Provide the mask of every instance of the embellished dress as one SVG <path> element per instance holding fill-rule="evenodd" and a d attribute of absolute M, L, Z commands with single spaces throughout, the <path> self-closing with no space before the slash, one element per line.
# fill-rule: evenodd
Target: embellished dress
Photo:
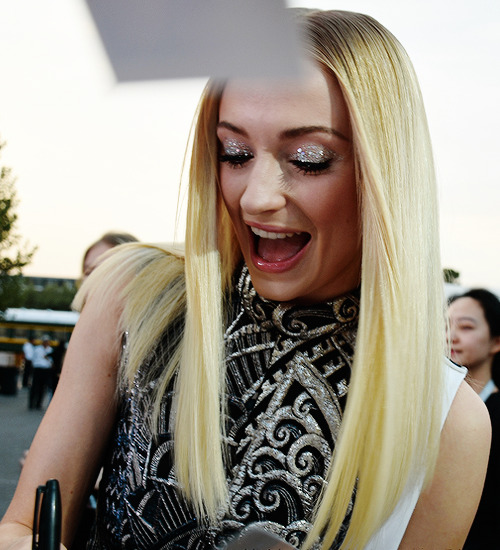
<path fill-rule="evenodd" d="M 179 490 L 173 467 L 173 440 L 170 415 L 172 400 L 171 387 L 163 399 L 158 438 L 153 438 L 150 427 L 152 383 L 147 384 L 143 381 L 150 365 L 146 364 L 138 374 L 133 389 L 124 391 L 101 485 L 96 524 L 87 550 L 109 550 L 113 549 L 148 550 L 223 548 L 228 539 L 249 524 L 257 524 L 276 534 L 295 546 L 299 546 L 310 529 L 313 510 L 325 481 L 346 401 L 359 313 L 359 294 L 355 292 L 315 306 L 300 306 L 269 301 L 257 295 L 245 266 L 239 278 L 225 335 L 227 364 L 226 383 L 228 404 L 227 433 L 228 458 L 226 467 L 229 505 L 221 514 L 217 528 L 210 528 L 197 518 Z M 349 521 L 349 514 L 333 548 L 340 546 Z M 156 352 L 168 354 L 168 333 Z"/>

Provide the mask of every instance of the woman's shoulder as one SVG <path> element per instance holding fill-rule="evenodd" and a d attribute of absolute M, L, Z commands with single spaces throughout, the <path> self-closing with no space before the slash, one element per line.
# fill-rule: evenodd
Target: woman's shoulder
<path fill-rule="evenodd" d="M 462 547 L 477 508 L 483 487 L 489 453 L 491 430 L 488 413 L 484 404 L 479 397 L 465 381 L 457 379 L 458 387 L 453 399 L 442 431 L 438 458 L 432 481 L 421 494 L 399 549 L 404 550 L 415 548 L 449 548 L 456 550 Z M 452 372 L 459 373 L 455 368 L 451 366 Z"/>
<path fill-rule="evenodd" d="M 449 406 L 447 412 L 445 409 L 445 429 L 452 431 L 456 429 L 466 432 L 459 440 L 463 442 L 467 446 L 467 436 L 472 437 L 484 435 L 489 439 L 489 415 L 485 405 L 479 396 L 470 386 L 466 381 L 467 369 L 454 363 L 446 358 L 445 363 L 445 394 Z"/>
<path fill-rule="evenodd" d="M 490 435 L 490 421 L 488 411 L 485 405 L 478 395 L 470 386 L 467 382 L 463 381 L 459 387 L 447 418 L 445 428 L 451 431 L 458 431 L 463 435 L 458 439 L 466 450 L 468 443 L 473 443 L 477 439 L 485 441 L 489 441 Z"/>

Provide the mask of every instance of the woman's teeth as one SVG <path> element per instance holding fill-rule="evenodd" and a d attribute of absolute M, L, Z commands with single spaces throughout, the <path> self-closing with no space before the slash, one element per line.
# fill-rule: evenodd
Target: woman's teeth
<path fill-rule="evenodd" d="M 276 263 L 288 260 L 295 256 L 307 245 L 311 238 L 310 233 L 298 232 L 277 232 L 267 231 L 255 227 L 251 227 L 252 232 L 256 237 L 254 244 L 255 253 L 264 261 L 270 263 Z"/>
<path fill-rule="evenodd" d="M 285 238 L 294 236 L 296 234 L 300 234 L 300 232 L 283 233 L 271 232 L 270 232 L 253 227 L 251 227 L 251 231 L 256 235 L 263 238 L 270 239 L 283 239 Z"/>

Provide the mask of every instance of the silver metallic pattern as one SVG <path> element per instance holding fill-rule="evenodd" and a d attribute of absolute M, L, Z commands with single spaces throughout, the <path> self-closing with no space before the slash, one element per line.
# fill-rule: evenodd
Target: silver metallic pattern
<path fill-rule="evenodd" d="M 284 538 L 295 547 L 300 545 L 311 526 L 313 510 L 325 481 L 345 405 L 358 318 L 359 302 L 357 293 L 345 295 L 327 303 L 307 307 L 276 303 L 260 298 L 253 287 L 247 269 L 243 268 L 234 297 L 232 312 L 225 335 L 227 363 L 227 475 L 229 494 L 228 510 L 220 510 L 218 529 L 210 529 L 200 522 L 180 493 L 172 464 L 173 439 L 169 429 L 172 392 L 168 391 L 163 401 L 160 433 L 156 441 L 152 436 L 148 420 L 151 410 L 151 395 L 155 382 L 145 383 L 145 376 L 168 355 L 168 333 L 138 377 L 134 388 L 123 396 L 123 406 L 116 430 L 114 443 L 103 477 L 97 527 L 88 549 L 180 549 L 198 550 L 221 547 L 228 538 L 251 523 L 256 523 Z M 339 547 L 349 520 L 348 513 L 344 527 L 332 549 Z"/>

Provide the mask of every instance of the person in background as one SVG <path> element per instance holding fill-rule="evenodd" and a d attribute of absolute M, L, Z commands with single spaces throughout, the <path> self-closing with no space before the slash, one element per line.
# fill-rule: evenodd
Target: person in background
<path fill-rule="evenodd" d="M 68 345 L 66 341 L 57 341 L 53 349 L 52 357 L 52 372 L 50 388 L 52 394 L 55 392 L 59 379 L 62 368 L 64 358 L 66 351 Z"/>
<path fill-rule="evenodd" d="M 82 276 L 81 283 L 96 268 L 99 263 L 99 257 L 110 249 L 120 244 L 131 242 L 136 242 L 139 240 L 134 236 L 127 233 L 111 232 L 107 232 L 95 242 L 90 245 L 84 254 L 82 262 Z"/>
<path fill-rule="evenodd" d="M 485 483 L 479 507 L 463 550 L 492 550 L 500 548 L 500 395 L 499 391 L 500 377 L 500 301 L 496 295 L 485 289 L 473 289 L 463 294 L 451 297 L 448 310 L 449 324 L 449 343 L 452 360 L 467 367 L 470 371 L 467 379 L 472 388 L 476 391 L 485 403 L 490 415 L 492 426 L 492 440 L 489 460 Z"/>
<path fill-rule="evenodd" d="M 75 302 L 81 314 L 71 338 L 58 388 L 36 435 L 12 501 L 0 525 L 0 550 L 30 549 L 35 488 L 52 476 L 60 480 L 63 512 L 62 542 L 69 547 L 87 495 L 104 460 L 96 521 L 87 550 L 221 549 L 237 535 L 257 528 L 302 549 L 460 550 L 479 502 L 489 452 L 490 428 L 486 407 L 464 380 L 466 370 L 445 359 L 444 308 L 435 180 L 429 134 L 419 86 L 409 58 L 397 39 L 374 18 L 353 12 L 305 10 L 297 15 L 306 57 L 303 76 L 292 82 L 235 80 L 208 83 L 200 103 L 193 140 L 188 196 L 185 253 L 166 247 L 134 242 L 115 248 L 83 284 Z"/>
<path fill-rule="evenodd" d="M 30 386 L 31 382 L 32 372 L 32 363 L 33 353 L 35 345 L 35 339 L 32 337 L 23 344 L 23 352 L 24 360 L 23 373 L 22 386 L 26 388 Z"/>
<path fill-rule="evenodd" d="M 485 289 L 473 289 L 465 293 L 457 296 L 451 297 L 449 301 L 448 314 L 450 328 L 449 339 L 451 358 L 455 363 L 468 367 L 468 382 L 485 403 L 493 393 L 498 392 L 498 385 L 500 377 L 500 301 L 496 295 Z"/>
<path fill-rule="evenodd" d="M 51 383 L 52 369 L 52 360 L 51 355 L 53 350 L 50 344 L 50 338 L 45 334 L 42 338 L 42 343 L 34 348 L 32 361 L 33 369 L 32 381 L 29 394 L 29 409 L 41 409 L 46 392 Z"/>

